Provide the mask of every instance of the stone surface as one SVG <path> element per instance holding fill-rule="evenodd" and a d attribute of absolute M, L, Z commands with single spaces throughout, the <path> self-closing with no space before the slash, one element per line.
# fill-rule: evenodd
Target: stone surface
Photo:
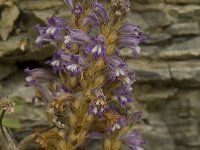
<path fill-rule="evenodd" d="M 161 103 L 165 100 L 166 100 L 174 96 L 178 90 L 177 88 L 172 87 L 168 88 L 170 87 L 166 87 L 158 86 L 153 88 L 153 86 L 149 85 L 136 85 L 135 89 L 134 87 L 134 92 L 135 96 L 139 101 L 144 102 L 150 103 L 158 101 Z M 141 94 L 141 93 L 145 93 L 146 94 Z"/>
<path fill-rule="evenodd" d="M 13 26 L 15 21 L 18 17 L 20 12 L 19 11 L 18 7 L 14 5 L 13 6 L 4 8 L 2 14 L 1 13 L 0 28 L 0 37 L 4 40 L 6 40 L 8 37 L 10 33 L 13 29 Z"/>
<path fill-rule="evenodd" d="M 195 4 L 199 4 L 200 2 L 200 0 L 165 0 L 166 3 L 175 4 L 192 4 L 190 3 Z"/>
<path fill-rule="evenodd" d="M 199 29 L 199 25 L 198 22 L 193 22 L 191 23 L 178 23 L 174 24 L 167 29 L 169 33 L 171 33 L 173 35 L 191 35 L 195 34 L 193 35 L 198 35 L 200 31 Z"/>
<path fill-rule="evenodd" d="M 64 5 L 65 4 L 61 1 L 57 0 L 50 0 L 52 1 L 44 0 L 43 0 L 41 5 L 41 1 L 35 0 L 28 0 L 26 1 L 22 0 L 24 1 L 19 1 L 19 5 L 20 9 L 27 10 L 41 10 L 51 8 L 53 8 Z"/>
<path fill-rule="evenodd" d="M 171 35 L 167 33 L 164 33 L 160 32 L 162 33 L 157 33 L 151 34 L 153 33 L 148 33 L 146 34 L 147 38 L 147 41 L 146 39 L 145 43 L 150 44 L 154 44 L 168 40 L 172 37 Z"/>
<path fill-rule="evenodd" d="M 24 51 L 22 46 L 22 42 L 27 39 L 26 38 L 26 37 L 22 35 L 18 36 L 14 36 L 10 37 L 7 41 L 0 41 L 0 58 L 7 55 L 12 54 L 13 54 L 17 51 L 19 50 L 20 51 Z"/>
<path fill-rule="evenodd" d="M 5 78 L 16 71 L 17 70 L 16 66 L 12 65 L 11 65 L 0 63 L 0 80 L 1 80 Z"/>
<path fill-rule="evenodd" d="M 138 82 L 148 82 L 165 81 L 170 81 L 170 79 L 171 79 L 169 70 L 168 65 L 167 63 L 158 61 L 153 61 L 139 60 L 133 61 L 135 60 L 127 60 L 127 63 L 131 69 L 135 70 L 136 74 L 136 78 Z"/>
<path fill-rule="evenodd" d="M 171 62 L 169 63 L 171 75 L 173 80 L 179 81 L 180 83 L 180 81 L 185 82 L 181 84 L 184 85 L 188 85 L 188 84 L 192 86 L 199 86 L 200 84 L 200 61 L 179 61 L 175 62 Z"/>

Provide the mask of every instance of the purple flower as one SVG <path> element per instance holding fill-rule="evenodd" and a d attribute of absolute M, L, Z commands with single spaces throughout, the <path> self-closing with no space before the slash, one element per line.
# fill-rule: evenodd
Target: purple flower
<path fill-rule="evenodd" d="M 47 64 L 49 64 L 53 67 L 53 71 L 56 73 L 58 71 L 69 71 L 71 76 L 77 75 L 78 74 L 82 72 L 82 71 L 86 66 L 86 61 L 82 56 L 73 54 L 66 53 L 61 50 L 58 50 L 54 55 L 52 59 L 53 60 L 47 61 Z"/>
<path fill-rule="evenodd" d="M 126 118 L 121 116 L 119 118 L 114 121 L 112 121 L 112 125 L 111 123 L 106 129 L 105 128 L 106 132 L 115 132 L 115 131 L 120 129 L 124 127 L 126 124 Z M 117 112 L 115 112 L 116 114 L 117 116 Z M 109 123 L 109 120 L 108 121 Z"/>
<path fill-rule="evenodd" d="M 103 114 L 105 110 L 104 104 L 106 103 L 103 101 L 98 100 L 94 102 L 91 102 L 89 106 L 88 111 L 89 114 L 93 114 L 100 118 L 103 117 Z"/>
<path fill-rule="evenodd" d="M 128 103 L 132 101 L 132 97 L 131 99 L 132 95 L 132 87 L 131 87 L 134 82 L 133 80 L 130 84 L 126 84 L 121 86 L 117 88 L 116 89 L 114 92 L 114 94 L 121 103 L 122 105 L 126 105 Z"/>
<path fill-rule="evenodd" d="M 142 114 L 144 114 L 140 111 L 136 112 L 134 112 L 131 117 L 131 122 L 134 123 L 138 122 L 138 119 L 139 121 L 142 117 Z"/>
<path fill-rule="evenodd" d="M 124 24 L 123 26 L 118 29 L 119 36 L 118 43 L 118 48 L 120 49 L 125 47 L 129 48 L 133 50 L 133 53 L 132 54 L 134 58 L 137 57 L 140 52 L 140 49 L 139 44 L 145 40 L 145 39 L 144 35 L 140 32 L 140 28 L 138 26 L 131 24 Z"/>
<path fill-rule="evenodd" d="M 126 75 L 126 71 L 125 69 L 126 65 L 119 57 L 115 56 L 112 56 L 107 59 L 108 69 L 109 73 L 108 71 L 108 76 L 110 80 L 114 80 L 119 77 L 121 76 L 125 76 Z"/>
<path fill-rule="evenodd" d="M 86 60 L 82 57 L 79 55 L 72 55 L 71 53 L 71 57 L 69 62 L 65 64 L 65 69 L 69 71 L 71 76 L 77 75 L 78 74 L 82 72 L 82 71 L 86 66 Z"/>
<path fill-rule="evenodd" d="M 56 87 L 55 92 L 52 93 L 53 97 L 57 97 L 61 95 L 63 94 L 61 93 L 71 93 L 71 90 L 64 85 L 62 84 L 57 84 Z"/>
<path fill-rule="evenodd" d="M 107 23 L 108 23 L 110 19 L 109 18 L 108 14 L 105 9 L 103 5 L 99 2 L 97 1 L 99 0 L 96 0 L 93 4 L 93 9 L 98 17 L 100 22 Z"/>
<path fill-rule="evenodd" d="M 53 41 L 57 41 L 55 42 L 62 40 L 63 36 L 62 34 L 62 30 L 68 26 L 67 21 L 65 19 L 58 17 L 50 17 L 52 18 L 48 18 L 48 25 L 47 27 L 43 27 L 39 25 L 36 25 L 36 30 L 39 32 L 40 36 L 39 35 L 35 42 L 40 46 L 44 45 L 43 44 L 43 43 Z"/>
<path fill-rule="evenodd" d="M 52 41 L 56 41 L 61 40 L 62 36 L 61 38 L 60 30 L 61 31 L 59 28 L 55 27 L 51 26 L 53 27 L 41 27 L 40 25 L 36 25 L 36 28 L 40 34 L 40 36 L 38 36 L 35 42 L 37 44 L 40 46 L 44 45 L 43 44 L 43 43 Z"/>
<path fill-rule="evenodd" d="M 94 94 L 96 98 L 101 98 L 105 100 L 106 99 L 104 94 L 103 93 L 102 89 L 100 88 L 97 88 L 93 89 L 93 94 Z"/>
<path fill-rule="evenodd" d="M 75 55 L 67 53 L 66 54 L 63 50 L 59 50 L 55 52 L 53 56 L 52 60 L 46 62 L 46 63 L 51 65 L 53 68 L 53 72 L 55 73 L 59 71 L 66 71 L 66 66 L 70 65 L 71 64 L 73 63 L 70 61 L 74 60 L 71 58 Z M 82 60 L 84 59 L 80 57 L 80 60 L 83 64 L 85 61 L 86 60 Z"/>
<path fill-rule="evenodd" d="M 96 14 L 92 11 L 91 11 L 88 16 L 84 19 L 83 24 L 84 25 L 88 24 L 87 25 L 95 26 L 99 26 L 100 24 L 99 20 Z"/>
<path fill-rule="evenodd" d="M 131 35 L 129 34 L 134 35 L 138 35 L 140 31 L 140 27 L 136 25 L 127 23 L 125 24 L 124 24 L 118 29 L 118 33 L 121 35 L 126 34 Z"/>
<path fill-rule="evenodd" d="M 94 59 L 96 59 L 100 56 L 103 58 L 107 57 L 106 56 L 105 41 L 105 39 L 103 35 L 100 35 L 100 36 L 96 38 L 89 44 L 83 47 L 84 52 L 87 54 L 92 53 L 94 57 Z"/>
<path fill-rule="evenodd" d="M 52 74 L 47 71 L 43 69 L 38 68 L 30 70 L 28 67 L 26 70 L 25 68 L 25 73 L 28 75 L 25 80 L 26 80 L 26 84 L 25 85 L 29 87 L 30 86 L 34 86 L 35 88 L 35 95 L 32 99 L 32 100 L 34 103 L 36 99 L 43 100 L 50 100 L 50 96 L 48 92 L 45 89 L 40 83 L 40 81 L 44 80 L 49 81 L 54 81 L 55 79 L 55 78 Z"/>
<path fill-rule="evenodd" d="M 80 16 L 82 14 L 83 10 L 83 8 L 81 6 L 80 2 L 74 7 L 73 12 L 76 16 Z"/>
<path fill-rule="evenodd" d="M 30 70 L 28 67 L 26 70 L 25 68 L 25 72 L 28 76 L 26 78 L 26 86 L 29 86 L 34 85 L 39 83 L 38 81 L 44 80 L 48 81 L 52 81 L 56 79 L 55 78 L 52 74 L 47 71 L 43 69 L 38 68 Z"/>
<path fill-rule="evenodd" d="M 142 139 L 141 138 L 139 134 L 139 131 L 135 129 L 134 129 L 130 131 L 125 134 L 121 137 L 120 136 L 120 140 L 124 142 L 125 144 L 131 148 L 131 150 L 137 150 L 142 147 L 140 146 L 147 143 L 148 142 Z"/>
<path fill-rule="evenodd" d="M 82 31 L 78 29 L 67 28 L 67 29 L 69 33 L 69 35 L 64 36 L 64 43 L 65 43 L 67 48 L 70 48 L 72 43 L 75 42 L 73 43 L 77 43 L 81 45 L 84 45 L 90 42 L 91 41 L 89 36 L 85 33 Z"/>
<path fill-rule="evenodd" d="M 78 29 L 69 29 L 69 33 L 72 41 L 73 42 L 81 44 L 85 44 L 90 42 L 90 38 L 87 34 L 82 31 Z"/>
<path fill-rule="evenodd" d="M 53 17 L 48 18 L 48 26 L 54 26 L 60 28 L 64 28 L 69 25 L 68 24 L 67 20 L 61 17 L 57 17 L 53 16 Z"/>

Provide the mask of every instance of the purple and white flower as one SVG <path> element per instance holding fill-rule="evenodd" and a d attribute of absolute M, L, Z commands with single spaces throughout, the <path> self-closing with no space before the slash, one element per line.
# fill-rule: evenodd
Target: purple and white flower
<path fill-rule="evenodd" d="M 94 57 L 94 59 L 96 59 L 100 56 L 105 59 L 106 55 L 105 41 L 105 37 L 102 35 L 98 36 L 100 37 L 94 38 L 94 40 L 92 42 L 87 45 L 83 47 L 83 51 L 87 54 L 88 54 L 92 53 Z"/>
<path fill-rule="evenodd" d="M 108 23 L 110 19 L 108 14 L 106 10 L 102 4 L 97 0 L 93 3 L 93 10 L 96 14 L 98 17 L 100 22 L 107 23 Z"/>
<path fill-rule="evenodd" d="M 65 69 L 69 71 L 71 76 L 77 75 L 78 74 L 82 72 L 82 71 L 86 66 L 86 60 L 82 57 L 79 55 L 72 55 L 71 53 L 71 57 L 69 62 L 65 64 Z"/>
<path fill-rule="evenodd" d="M 83 9 L 80 2 L 74 7 L 73 12 L 76 16 L 80 16 L 83 12 Z"/>
<path fill-rule="evenodd" d="M 132 54 L 134 58 L 137 57 L 140 52 L 140 49 L 139 44 L 145 40 L 145 37 L 140 30 L 141 29 L 137 26 L 132 24 L 124 24 L 123 26 L 118 29 L 119 38 L 118 41 L 118 49 L 124 48 L 126 47 L 132 49 L 133 53 Z"/>
<path fill-rule="evenodd" d="M 96 102 L 91 102 L 89 106 L 88 111 L 90 114 L 93 114 L 97 116 L 98 117 L 103 117 L 103 113 L 105 112 L 106 108 L 104 105 L 105 105 L 105 102 L 104 101 L 99 99 L 100 100 L 94 101 Z"/>
<path fill-rule="evenodd" d="M 52 18 L 48 18 L 48 25 L 47 27 L 43 27 L 39 25 L 36 25 L 36 29 L 40 35 L 40 37 L 39 35 L 35 42 L 40 46 L 44 45 L 43 44 L 43 43 L 53 41 L 58 42 L 56 41 L 61 41 L 63 37 L 62 32 L 68 25 L 67 21 L 64 19 L 60 17 L 50 17 Z"/>
<path fill-rule="evenodd" d="M 139 134 L 139 131 L 135 129 L 134 129 L 130 131 L 125 134 L 121 137 L 120 136 L 120 140 L 124 142 L 125 144 L 131 148 L 131 150 L 139 150 L 140 147 L 141 149 L 141 145 L 146 144 L 147 144 L 147 141 L 146 141 L 142 139 L 141 138 Z"/>
<path fill-rule="evenodd" d="M 98 26 L 100 25 L 99 19 L 98 18 L 96 14 L 92 11 L 91 11 L 88 16 L 84 19 L 83 24 L 84 25 Z"/>
<path fill-rule="evenodd" d="M 82 71 L 86 66 L 86 60 L 80 55 L 78 55 L 66 53 L 61 50 L 60 50 L 56 52 L 53 57 L 52 60 L 48 61 L 47 64 L 49 64 L 53 67 L 53 71 L 56 73 L 58 71 L 69 71 L 71 76 L 77 75 L 78 74 L 82 72 Z"/>
<path fill-rule="evenodd" d="M 132 100 L 132 87 L 131 87 L 134 82 L 133 80 L 130 84 L 124 84 L 117 88 L 116 89 L 114 92 L 114 94 L 121 103 L 122 105 L 126 105 L 126 104 L 131 102 Z"/>
<path fill-rule="evenodd" d="M 44 69 L 37 68 L 35 69 L 30 70 L 29 68 L 26 68 L 25 71 L 26 74 L 28 75 L 25 80 L 26 80 L 26 86 L 30 86 L 34 85 L 39 84 L 39 81 L 43 80 L 48 81 L 52 81 L 56 79 L 52 74 Z"/>
<path fill-rule="evenodd" d="M 116 56 L 112 56 L 107 59 L 108 69 L 108 76 L 110 80 L 114 80 L 119 77 L 121 76 L 125 76 L 126 75 L 126 71 L 125 69 L 126 65 L 125 62 L 118 57 Z"/>

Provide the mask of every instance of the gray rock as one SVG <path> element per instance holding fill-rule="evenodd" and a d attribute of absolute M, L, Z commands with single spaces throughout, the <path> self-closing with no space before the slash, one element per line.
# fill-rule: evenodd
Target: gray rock
<path fill-rule="evenodd" d="M 200 2 L 200 0 L 165 0 L 166 3 L 175 4 L 193 4 L 191 3 L 195 4 L 199 4 Z"/>
<path fill-rule="evenodd" d="M 200 62 L 198 61 L 179 61 L 175 62 L 169 62 L 170 70 L 172 77 L 173 80 L 178 81 L 182 81 L 182 85 L 199 86 L 200 84 L 200 64 L 199 66 Z"/>
<path fill-rule="evenodd" d="M 64 3 L 63 2 L 58 0 L 52 0 L 50 1 L 46 0 L 41 1 L 43 2 L 39 1 L 33 0 L 28 0 L 26 1 L 20 1 L 18 2 L 20 9 L 25 10 L 42 10 L 50 8 L 53 8 L 64 5 Z"/>
<path fill-rule="evenodd" d="M 160 51 L 157 51 L 157 53 L 154 53 L 154 56 L 151 56 L 157 59 L 163 59 L 180 60 L 186 60 L 195 58 L 199 58 L 200 56 L 200 50 L 199 46 L 200 38 L 198 37 L 196 38 L 194 38 L 187 40 L 184 39 L 183 41 L 179 42 L 172 42 L 175 43 L 171 45 L 166 48 L 162 48 L 164 49 Z"/>
<path fill-rule="evenodd" d="M 22 52 L 24 51 L 23 46 L 23 44 L 22 46 L 24 40 L 26 40 L 26 37 L 23 35 L 19 35 L 21 36 L 14 36 L 10 37 L 7 41 L 0 41 L 0 58 L 7 55 L 12 54 L 14 54 L 17 50 L 18 52 L 18 50 Z"/>
<path fill-rule="evenodd" d="M 151 32 L 146 34 L 147 38 L 145 41 L 145 43 L 150 44 L 154 44 L 168 40 L 172 37 L 171 35 L 165 32 L 160 33 L 152 32 L 154 33 Z"/>
<path fill-rule="evenodd" d="M 18 69 L 13 65 L 4 64 L 0 63 L 0 80 L 4 79 L 5 78 L 16 71 Z M 1 87 L 0 89 L 1 91 Z"/>
<path fill-rule="evenodd" d="M 143 19 L 145 19 L 145 21 L 149 24 L 151 28 L 156 27 L 161 27 L 169 25 L 172 23 L 172 19 L 168 14 L 165 8 L 165 5 L 164 4 L 150 5 L 145 5 L 137 4 L 136 6 L 135 4 L 133 9 L 135 12 L 139 12 L 142 16 Z"/>
<path fill-rule="evenodd" d="M 195 22 L 200 20 L 199 12 L 200 10 L 200 6 L 198 5 L 167 5 L 166 8 L 167 13 L 169 14 L 172 19 L 173 17 L 174 22 L 178 22 L 177 21 L 182 23 L 189 22 L 193 22 L 193 21 Z"/>
<path fill-rule="evenodd" d="M 139 60 L 133 61 L 135 60 L 127 60 L 127 63 L 131 69 L 134 69 L 136 73 L 136 78 L 138 82 L 150 82 L 165 81 L 169 81 L 171 79 L 169 70 L 168 65 L 166 62 L 156 61 Z"/>
<path fill-rule="evenodd" d="M 189 149 L 195 149 L 200 148 L 199 124 L 198 118 L 200 117 L 200 113 L 199 108 L 200 107 L 199 98 L 200 89 L 198 88 L 194 89 L 187 89 L 179 90 L 179 91 L 174 98 L 170 98 L 172 99 L 166 103 L 165 107 L 162 108 L 161 112 L 164 116 L 163 119 L 169 128 L 174 138 L 176 143 L 180 146 L 181 145 L 187 147 L 189 147 Z"/>
<path fill-rule="evenodd" d="M 135 98 L 141 102 L 152 103 L 152 101 L 160 101 L 160 103 L 162 103 L 166 100 L 174 96 L 178 90 L 177 88 L 172 87 L 168 88 L 170 87 L 157 86 L 157 87 L 149 85 L 141 85 L 141 86 L 136 84 L 135 89 L 134 87 L 134 92 Z M 141 93 L 145 93 L 146 94 L 141 94 Z"/>
<path fill-rule="evenodd" d="M 170 34 L 175 35 L 196 35 L 200 33 L 199 26 L 198 22 L 193 22 L 189 23 L 177 23 L 170 26 L 167 30 Z"/>
<path fill-rule="evenodd" d="M 9 35 L 13 29 L 13 26 L 15 21 L 18 17 L 20 13 L 18 7 L 14 5 L 13 6 L 4 8 L 1 15 L 0 26 L 0 35 L 3 40 L 7 40 L 7 39 Z"/>

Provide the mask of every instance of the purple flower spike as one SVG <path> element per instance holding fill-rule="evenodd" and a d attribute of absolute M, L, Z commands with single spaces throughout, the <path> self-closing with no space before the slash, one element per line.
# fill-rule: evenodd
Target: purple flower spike
<path fill-rule="evenodd" d="M 86 54 L 92 53 L 94 57 L 94 59 L 96 59 L 100 56 L 103 58 L 107 57 L 106 56 L 105 41 L 105 39 L 103 35 L 98 36 L 100 37 L 95 38 L 91 44 L 86 45 L 83 49 Z"/>
<path fill-rule="evenodd" d="M 147 143 L 148 142 L 142 139 L 141 138 L 139 134 L 139 131 L 135 129 L 133 130 L 128 132 L 119 139 L 125 143 L 125 144 L 131 148 L 131 150 L 137 150 L 142 147 L 140 146 Z"/>
<path fill-rule="evenodd" d="M 98 16 L 100 20 L 101 21 L 105 23 L 108 23 L 110 19 L 109 18 L 108 14 L 105 9 L 103 5 L 99 2 L 97 1 L 99 0 L 96 0 L 93 4 L 93 8 L 96 13 L 97 17 Z"/>
<path fill-rule="evenodd" d="M 83 10 L 83 8 L 82 8 L 80 3 L 79 3 L 74 7 L 73 11 L 76 16 L 80 16 L 82 14 Z"/>

